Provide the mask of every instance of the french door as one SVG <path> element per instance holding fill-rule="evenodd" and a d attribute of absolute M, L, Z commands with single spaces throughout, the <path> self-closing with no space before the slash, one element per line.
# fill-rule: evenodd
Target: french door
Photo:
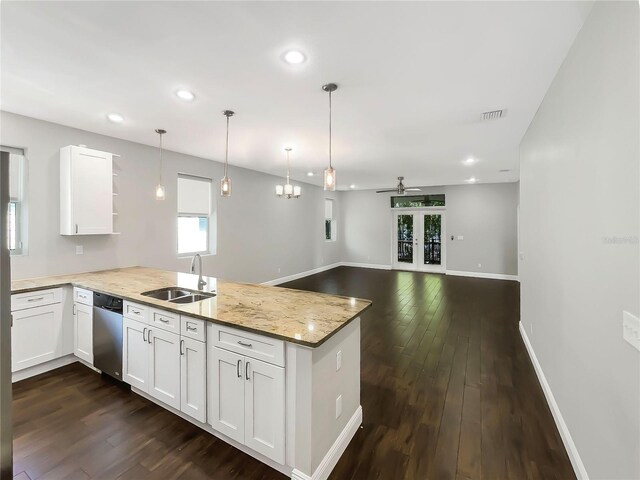
<path fill-rule="evenodd" d="M 394 234 L 393 251 L 393 267 L 397 269 L 444 273 L 446 269 L 445 226 L 444 211 L 423 210 L 425 211 L 405 211 L 393 212 L 393 230 Z"/>

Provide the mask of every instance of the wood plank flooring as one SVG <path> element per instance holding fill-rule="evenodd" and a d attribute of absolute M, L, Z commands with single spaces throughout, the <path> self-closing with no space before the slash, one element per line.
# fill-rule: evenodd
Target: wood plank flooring
<path fill-rule="evenodd" d="M 374 305 L 362 318 L 361 398 L 364 414 L 363 424 L 332 473 L 331 479 L 349 480 L 374 479 L 455 479 L 571 479 L 575 476 L 518 331 L 519 307 L 519 285 L 513 282 L 342 267 L 285 284 L 289 287 L 373 299 Z M 183 420 L 80 365 L 75 364 L 14 384 L 14 473 L 19 480 L 54 479 L 280 479 L 284 476 Z"/>

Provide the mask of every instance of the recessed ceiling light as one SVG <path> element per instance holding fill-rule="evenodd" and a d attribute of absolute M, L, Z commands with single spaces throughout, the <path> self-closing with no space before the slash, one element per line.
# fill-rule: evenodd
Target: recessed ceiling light
<path fill-rule="evenodd" d="M 351 184 L 350 187 L 351 189 L 355 189 L 356 187 L 356 185 L 355 184 Z"/>
<path fill-rule="evenodd" d="M 307 174 L 308 177 L 310 177 L 314 176 L 314 172 L 309 171 Z"/>
<path fill-rule="evenodd" d="M 466 165 L 469 166 L 474 164 L 478 161 L 476 159 L 472 157 L 468 157 L 462 162 Z"/>
<path fill-rule="evenodd" d="M 476 177 L 472 177 L 468 179 L 465 181 L 468 183 L 475 183 L 477 182 L 477 178 Z"/>
<path fill-rule="evenodd" d="M 180 89 L 175 92 L 176 96 L 182 100 L 187 102 L 191 102 L 195 99 L 195 95 L 191 91 L 183 89 Z"/>
<path fill-rule="evenodd" d="M 297 65 L 302 63 L 306 61 L 306 56 L 301 51 L 297 50 L 289 50 L 283 54 L 283 60 L 287 63 L 293 65 Z"/>
<path fill-rule="evenodd" d="M 120 114 L 116 113 L 109 113 L 107 116 L 108 120 L 112 122 L 113 123 L 121 123 L 124 121 L 124 117 Z"/>

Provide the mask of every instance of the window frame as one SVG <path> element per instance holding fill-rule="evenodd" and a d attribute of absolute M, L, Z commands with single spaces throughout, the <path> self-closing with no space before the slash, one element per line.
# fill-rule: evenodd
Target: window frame
<path fill-rule="evenodd" d="M 336 221 L 334 217 L 334 212 L 335 200 L 330 198 L 325 198 L 324 207 L 325 214 L 324 233 L 324 242 L 333 242 L 337 241 L 337 234 Z M 327 218 L 326 212 L 326 208 L 327 202 L 331 202 L 331 218 Z M 326 233 L 326 228 L 327 222 L 329 222 L 330 228 L 330 237 L 332 238 L 327 238 Z"/>
<path fill-rule="evenodd" d="M 27 255 L 27 232 L 28 220 L 27 215 L 28 211 L 27 204 L 27 177 L 28 171 L 27 162 L 26 149 L 22 148 L 0 145 L 0 151 L 6 152 L 12 155 L 22 156 L 22 160 L 19 183 L 20 183 L 20 192 L 21 198 L 13 197 L 9 197 L 9 204 L 15 204 L 15 226 L 14 230 L 15 234 L 15 249 L 9 249 L 10 256 L 22 256 Z"/>
<path fill-rule="evenodd" d="M 197 254 L 204 255 L 212 255 L 216 253 L 212 242 L 212 218 L 215 218 L 213 204 L 214 195 L 213 192 L 213 181 L 211 178 L 185 173 L 178 173 L 176 180 L 176 187 L 180 179 L 185 179 L 195 181 L 207 182 L 209 185 L 209 213 L 206 215 L 200 213 L 184 212 L 180 212 L 178 205 L 179 187 L 176 188 L 176 208 L 177 212 L 176 219 L 176 253 L 179 258 L 190 257 Z M 206 218 L 207 222 L 206 235 L 206 249 L 186 252 L 180 252 L 179 247 L 179 223 L 180 218 Z"/>

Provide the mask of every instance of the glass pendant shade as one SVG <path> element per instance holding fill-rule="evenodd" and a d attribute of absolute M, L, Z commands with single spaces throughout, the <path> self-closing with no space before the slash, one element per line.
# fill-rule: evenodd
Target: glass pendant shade
<path fill-rule="evenodd" d="M 336 185 L 336 171 L 332 167 L 328 167 L 328 168 L 324 170 L 324 191 L 335 191 Z"/>
<path fill-rule="evenodd" d="M 165 188 L 163 185 L 159 184 L 156 186 L 156 190 L 155 194 L 156 200 L 165 200 Z"/>
<path fill-rule="evenodd" d="M 299 186 L 294 186 L 293 189 L 293 194 L 294 198 L 298 198 L 301 194 L 301 187 Z"/>
<path fill-rule="evenodd" d="M 222 197 L 227 197 L 231 196 L 232 187 L 231 180 L 231 179 L 226 176 L 221 179 L 220 186 L 220 193 Z"/>
<path fill-rule="evenodd" d="M 288 196 L 294 195 L 293 194 L 293 185 L 292 185 L 289 183 L 288 183 L 284 185 L 284 194 Z"/>
<path fill-rule="evenodd" d="M 284 191 L 284 187 L 281 185 L 276 185 L 276 195 L 281 196 L 283 195 Z"/>

